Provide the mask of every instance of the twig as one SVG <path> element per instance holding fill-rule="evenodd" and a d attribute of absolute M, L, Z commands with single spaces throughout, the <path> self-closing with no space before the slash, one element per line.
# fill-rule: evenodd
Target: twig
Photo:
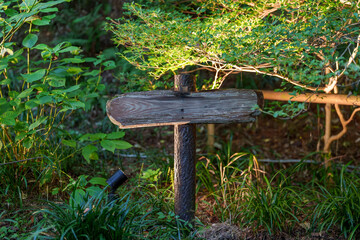
<path fill-rule="evenodd" d="M 213 85 L 211 89 L 215 89 L 218 77 L 219 71 L 220 71 L 226 66 L 221 66 L 220 68 L 216 68 L 216 72 L 214 81 Z"/>
<path fill-rule="evenodd" d="M 332 142 L 341 138 L 347 131 L 347 126 L 353 119 L 353 118 L 358 111 L 360 111 L 360 108 L 356 108 L 352 113 L 349 119 L 345 121 L 344 117 L 342 113 L 338 104 L 335 104 L 335 106 L 336 112 L 339 118 L 343 128 L 339 133 L 330 137 L 326 143 L 324 149 L 329 149 Z"/>
<path fill-rule="evenodd" d="M 338 81 L 339 78 L 342 77 L 345 72 L 352 62 L 353 62 L 356 64 L 354 61 L 355 58 L 358 52 L 360 40 L 360 35 L 358 35 L 357 39 L 357 43 L 356 46 L 351 54 L 347 63 L 341 73 L 335 76 L 330 78 L 329 83 L 325 88 L 324 91 L 327 93 L 331 92 L 337 85 Z M 349 45 L 350 47 L 350 43 L 347 48 L 347 49 L 350 53 Z M 338 67 L 338 61 L 337 63 L 337 69 Z M 346 51 L 345 49 L 344 53 Z"/>
<path fill-rule="evenodd" d="M 298 86 L 305 89 L 313 91 L 324 91 L 325 88 L 323 87 L 310 87 L 297 81 L 295 81 L 284 76 L 280 75 L 276 73 L 264 72 L 253 66 L 246 66 L 246 68 L 240 67 L 234 65 L 230 65 L 236 70 L 242 72 L 253 72 L 270 76 L 276 77 L 284 80 L 296 86 Z"/>
<path fill-rule="evenodd" d="M 6 163 L 1 163 L 0 166 L 13 164 L 27 161 L 32 160 L 38 159 L 42 159 L 44 157 L 36 157 L 34 158 L 24 159 L 22 160 L 14 161 Z"/>
<path fill-rule="evenodd" d="M 351 55 L 349 58 L 348 62 L 344 69 L 343 70 L 339 75 L 338 77 L 340 78 L 344 73 L 351 63 L 355 61 L 354 60 L 358 52 L 360 41 L 360 33 L 357 38 L 357 42 L 356 46 Z"/>
<path fill-rule="evenodd" d="M 347 131 L 347 126 L 353 119 L 355 115 L 359 110 L 360 112 L 360 108 L 358 108 L 354 109 L 351 115 L 348 120 L 345 120 L 345 119 L 340 109 L 339 104 L 334 104 L 336 112 L 339 118 L 343 128 L 338 134 L 334 135 L 329 135 L 325 142 L 324 140 L 325 145 L 324 148 L 324 152 L 329 152 L 330 148 L 330 144 L 334 141 L 340 139 Z M 335 85 L 334 92 L 336 94 L 338 93 L 338 89 Z"/>
<path fill-rule="evenodd" d="M 265 159 L 258 159 L 258 162 L 269 163 L 297 163 L 302 162 L 307 163 L 322 164 L 322 162 L 313 160 L 309 160 L 295 159 L 287 159 L 281 160 Z"/>
<path fill-rule="evenodd" d="M 216 70 L 206 67 L 201 67 L 193 70 L 187 71 L 182 71 L 183 74 L 187 74 L 198 71 L 203 70 L 214 71 Z"/>
<path fill-rule="evenodd" d="M 221 87 L 227 76 L 233 73 L 233 71 L 229 71 L 231 72 L 226 73 L 221 80 L 221 81 L 218 88 L 222 88 Z"/>
<path fill-rule="evenodd" d="M 147 158 L 149 157 L 141 153 L 139 154 L 120 154 L 122 153 L 118 154 L 118 156 L 129 158 Z"/>

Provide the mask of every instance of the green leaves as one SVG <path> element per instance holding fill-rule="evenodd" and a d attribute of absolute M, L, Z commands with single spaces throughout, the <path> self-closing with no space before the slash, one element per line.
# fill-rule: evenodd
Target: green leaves
<path fill-rule="evenodd" d="M 41 79 L 45 76 L 46 71 L 45 69 L 41 69 L 29 74 L 21 74 L 25 81 L 29 83 L 31 83 L 37 81 Z"/>
<path fill-rule="evenodd" d="M 39 103 L 41 104 L 45 104 L 53 102 L 53 97 L 46 95 L 44 96 L 42 96 L 37 99 L 39 99 Z"/>
<path fill-rule="evenodd" d="M 114 154 L 115 149 L 127 149 L 133 146 L 129 143 L 125 141 L 119 140 L 107 140 L 105 139 L 100 142 L 102 147 L 109 151 L 113 152 Z"/>
<path fill-rule="evenodd" d="M 71 67 L 67 69 L 67 71 L 68 73 L 76 75 L 77 74 L 81 74 L 79 73 L 83 72 L 82 68 L 78 67 Z"/>
<path fill-rule="evenodd" d="M 69 99 L 71 100 L 64 101 L 64 104 L 68 105 L 70 107 L 66 107 L 61 111 L 66 110 L 64 111 L 71 109 L 73 110 L 83 108 L 83 109 L 85 108 L 85 104 L 82 102 L 75 99 Z"/>
<path fill-rule="evenodd" d="M 31 22 L 35 25 L 40 26 L 42 26 L 49 25 L 52 19 L 56 17 L 56 15 L 55 14 L 51 14 L 53 15 L 44 16 L 41 18 L 39 18 Z"/>
<path fill-rule="evenodd" d="M 112 132 L 114 133 L 107 134 L 103 133 L 87 134 L 84 135 L 79 138 L 79 141 L 84 142 L 84 141 L 89 142 L 86 146 L 82 148 L 82 154 L 86 161 L 89 162 L 92 160 L 98 160 L 98 155 L 97 153 L 98 149 L 97 145 L 100 144 L 100 146 L 106 150 L 113 152 L 117 149 L 127 149 L 133 146 L 129 143 L 122 140 L 117 139 L 124 137 L 125 133 L 123 132 Z M 77 144 L 75 140 L 63 140 L 62 143 L 66 146 L 73 147 L 71 148 L 76 148 Z"/>
<path fill-rule="evenodd" d="M 109 185 L 106 183 L 106 179 L 104 178 L 98 177 L 94 177 L 88 181 L 90 182 L 88 183 L 95 185 L 93 184 L 97 184 L 105 187 Z"/>
<path fill-rule="evenodd" d="M 77 145 L 75 140 L 67 140 L 63 139 L 62 142 L 64 145 L 74 148 L 76 148 L 76 144 Z"/>
<path fill-rule="evenodd" d="M 16 121 L 15 120 L 19 114 L 13 111 L 8 111 L 4 112 L 1 116 L 0 114 L 0 124 L 8 125 L 12 126 L 15 125 Z"/>
<path fill-rule="evenodd" d="M 113 139 L 117 139 L 121 138 L 125 136 L 125 132 L 121 131 L 119 132 L 113 132 L 109 134 L 106 135 L 106 139 L 112 140 Z"/>
<path fill-rule="evenodd" d="M 97 147 L 94 146 L 90 144 L 90 145 L 85 146 L 82 150 L 82 154 L 85 159 L 89 164 L 90 160 L 97 160 L 98 158 L 98 156 L 96 152 L 97 151 Z"/>
<path fill-rule="evenodd" d="M 76 55 L 81 51 L 79 47 L 75 46 L 68 46 L 70 47 L 66 47 L 60 50 L 59 49 L 59 53 L 64 53 L 69 52 L 75 55 Z"/>
<path fill-rule="evenodd" d="M 82 141 L 94 141 L 98 140 L 103 139 L 108 135 L 104 133 L 97 133 L 95 134 L 86 134 L 80 137 L 79 140 Z"/>
<path fill-rule="evenodd" d="M 29 131 L 30 131 L 35 128 L 36 128 L 41 124 L 45 122 L 48 118 L 48 116 L 43 116 L 45 117 L 42 117 L 37 120 L 29 126 Z"/>
<path fill-rule="evenodd" d="M 114 153 L 116 149 L 122 150 L 127 149 L 132 147 L 131 144 L 123 140 L 118 139 L 124 137 L 125 133 L 123 132 L 114 132 L 107 134 L 103 133 L 87 134 L 84 135 L 79 138 L 79 141 L 84 142 L 84 141 L 88 142 L 92 142 L 91 144 L 87 144 L 82 150 L 82 154 L 85 159 L 89 162 L 92 160 L 98 160 L 98 153 L 97 155 L 98 148 L 96 147 L 98 144 L 104 149 Z M 75 147 L 76 143 L 67 139 L 63 144 L 71 147 Z"/>
<path fill-rule="evenodd" d="M 74 121 L 67 122 L 71 113 L 78 110 L 89 110 L 100 95 L 98 92 L 105 89 L 105 85 L 101 84 L 101 75 L 104 69 L 113 69 L 116 65 L 112 57 L 106 57 L 102 54 L 93 58 L 85 58 L 80 47 L 74 46 L 69 42 L 60 42 L 55 45 L 48 43 L 39 43 L 39 36 L 42 36 L 41 29 L 36 26 L 48 25 L 56 16 L 58 9 L 56 5 L 66 1 L 62 0 L 53 1 L 49 0 L 44 1 L 32 0 L 17 1 L 13 0 L 5 1 L 0 0 L 1 25 L 0 38 L 4 38 L 0 45 L 0 73 L 3 77 L 0 81 L 1 90 L 0 105 L 0 122 L 2 135 L 7 137 L 0 139 L 0 157 L 3 162 L 10 161 L 13 156 L 20 159 L 30 158 L 37 154 L 54 161 L 58 158 L 73 156 L 77 153 L 81 153 L 87 162 L 100 159 L 97 152 L 106 150 L 113 152 L 117 149 L 127 149 L 132 145 L 120 139 L 124 136 L 124 132 L 116 132 L 108 134 L 98 133 L 85 135 L 80 138 L 73 138 L 71 131 L 67 132 L 71 128 Z M 43 173 L 39 185 L 51 180 L 55 169 L 49 168 L 35 170 Z M 52 152 L 60 146 L 72 148 L 66 156 Z M 93 64 L 99 66 L 94 69 Z"/>
<path fill-rule="evenodd" d="M 114 143 L 116 149 L 123 149 L 129 146 L 125 141 L 117 140 L 125 134 L 118 135 L 114 134 L 106 139 L 107 134 L 103 134 L 100 138 L 90 137 L 95 141 L 71 139 L 79 134 L 72 129 L 76 124 L 73 118 L 68 116 L 74 111 L 91 108 L 99 96 L 98 90 L 105 88 L 100 84 L 104 58 L 98 57 L 91 59 L 81 55 L 81 48 L 60 40 L 54 45 L 52 39 L 39 39 L 43 35 L 41 26 L 48 25 L 56 16 L 58 9 L 56 5 L 67 1 L 61 0 L 20 0 L 0 0 L 0 36 L 1 40 L 0 45 L 0 110 L 0 158 L 2 163 L 18 160 L 41 157 L 42 161 L 40 165 L 33 161 L 23 162 L 19 174 L 10 174 L 9 183 L 10 188 L 5 190 L 9 194 L 14 194 L 21 201 L 23 191 L 28 190 L 26 186 L 26 179 L 33 181 L 38 186 L 50 182 L 59 171 L 58 167 L 59 161 L 82 153 L 87 162 L 99 159 L 98 150 L 103 151 L 100 141 L 119 141 Z M 93 180 L 93 184 L 106 185 L 100 178 Z M 107 67 L 114 67 L 113 62 L 108 62 Z M 92 67 L 96 60 L 99 67 Z M 72 148 L 64 152 L 62 148 Z M 22 175 L 18 179 L 15 175 Z M 28 167 L 33 168 L 30 172 Z M 94 187 L 91 192 L 95 192 Z M 17 182 L 13 182 L 14 178 Z"/>
<path fill-rule="evenodd" d="M 33 91 L 33 89 L 31 88 L 29 88 L 20 93 L 17 97 L 19 99 L 24 98 L 30 96 Z"/>
<path fill-rule="evenodd" d="M 113 140 L 114 145 L 115 143 L 115 148 L 118 149 L 125 150 L 123 149 L 128 149 L 132 147 L 132 144 L 129 143 L 125 141 L 121 140 Z"/>
<path fill-rule="evenodd" d="M 50 86 L 54 87 L 58 88 L 56 87 L 61 87 L 65 86 L 66 80 L 66 78 L 61 76 L 55 75 L 50 75 L 48 76 L 49 84 Z"/>
<path fill-rule="evenodd" d="M 36 44 L 38 40 L 38 36 L 34 34 L 28 34 L 24 39 L 22 42 L 22 45 L 27 48 L 32 48 Z"/>
<path fill-rule="evenodd" d="M 204 67 L 221 72 L 223 76 L 230 72 L 251 72 L 263 75 L 258 80 L 274 85 L 276 81 L 281 81 L 283 90 L 292 90 L 300 86 L 302 92 L 309 90 L 313 92 L 322 91 L 329 82 L 331 77 L 337 76 L 344 71 L 341 77 L 346 76 L 350 82 L 356 83 L 358 79 L 356 72 L 347 74 L 353 67 L 347 65 L 358 66 L 360 55 L 356 53 L 356 61 L 350 58 L 351 54 L 357 52 L 357 41 L 360 30 L 360 26 L 351 23 L 358 22 L 357 7 L 353 4 L 345 4 L 340 1 L 327 1 L 321 4 L 315 1 L 296 1 L 283 1 L 280 6 L 273 7 L 276 1 L 269 1 L 259 4 L 249 4 L 244 1 L 194 1 L 189 5 L 180 3 L 175 6 L 169 1 L 160 4 L 143 2 L 139 4 L 132 3 L 126 4 L 129 17 L 110 22 L 106 25 L 106 29 L 114 34 L 114 40 L 116 44 L 125 46 L 126 50 L 121 53 L 122 57 L 141 70 L 147 70 L 153 77 L 158 78 L 165 74 L 174 72 L 187 66 L 193 70 Z M 219 87 L 224 80 L 219 78 L 204 84 L 203 88 Z M 255 80 L 251 79 L 245 88 L 253 87 Z M 346 88 L 344 78 L 339 78 L 340 83 Z M 330 69 L 331 74 L 324 74 Z"/>
<path fill-rule="evenodd" d="M 109 151 L 113 152 L 113 154 L 116 148 L 115 143 L 111 140 L 102 140 L 100 143 L 102 147 Z"/>
<path fill-rule="evenodd" d="M 26 101 L 25 105 L 25 109 L 32 109 L 36 107 L 40 104 L 40 101 L 35 99 L 31 99 L 33 100 Z"/>

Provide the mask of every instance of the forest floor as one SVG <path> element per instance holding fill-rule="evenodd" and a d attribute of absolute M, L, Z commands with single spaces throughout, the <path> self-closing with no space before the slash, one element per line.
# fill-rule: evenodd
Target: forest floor
<path fill-rule="evenodd" d="M 255 155 L 262 165 L 273 164 L 272 170 L 283 169 L 295 163 L 287 163 L 286 160 L 308 160 L 319 162 L 318 168 L 323 167 L 320 155 L 324 125 L 320 119 L 324 119 L 321 106 L 319 116 L 314 108 L 303 115 L 291 120 L 279 120 L 263 114 L 259 116 L 255 123 L 239 124 L 215 124 L 215 151 L 224 143 L 232 141 L 232 152 L 249 152 Z M 306 230 L 307 226 L 300 225 L 290 232 L 284 232 L 270 236 L 266 229 L 239 228 L 235 225 L 220 221 L 207 204 L 202 204 L 202 200 L 213 201 L 205 195 L 200 193 L 197 197 L 198 208 L 196 215 L 208 228 L 199 235 L 205 238 L 213 240 L 218 239 L 307 239 L 345 239 L 339 229 L 331 229 L 327 231 L 315 232 L 309 234 Z M 131 142 L 140 153 L 148 149 L 156 149 L 169 155 L 173 155 L 173 127 L 133 129 L 127 132 L 127 140 Z M 332 161 L 337 164 L 344 165 L 349 163 L 354 166 L 359 165 L 360 153 L 359 149 L 360 139 L 360 116 L 356 116 L 344 137 L 332 144 Z M 197 129 L 197 152 L 199 157 L 206 155 L 207 146 L 206 125 L 198 124 Z M 341 124 L 334 118 L 332 129 L 333 135 L 341 130 Z M 278 160 L 286 162 L 279 164 Z M 261 160 L 266 160 L 262 164 Z"/>
<path fill-rule="evenodd" d="M 264 159 L 274 161 L 278 160 L 301 159 L 321 161 L 320 155 L 316 154 L 323 128 L 323 124 L 318 119 L 317 115 L 311 112 L 292 120 L 278 120 L 266 115 L 260 115 L 254 123 L 240 124 L 215 124 L 215 151 L 223 145 L 232 141 L 231 147 L 233 153 L 240 152 L 246 152 L 254 154 L 258 160 Z M 228 222 L 222 222 L 203 200 L 215 204 L 214 200 L 205 193 L 200 192 L 197 196 L 197 210 L 196 215 L 204 225 L 208 226 L 205 230 L 198 234 L 199 237 L 212 240 L 219 239 L 290 239 L 325 239 L 346 239 L 338 229 L 332 229 L 325 231 L 308 233 L 306 224 L 300 225 L 289 232 L 285 231 L 271 236 L 266 229 L 241 228 Z M 130 150 L 137 154 L 138 158 L 121 156 L 121 167 L 115 162 L 111 162 L 107 167 L 107 172 L 111 172 L 120 167 L 131 177 L 136 177 L 142 167 L 141 157 L 153 154 L 168 156 L 173 156 L 173 126 L 126 130 L 125 140 L 131 142 L 134 147 Z M 333 159 L 334 163 L 357 165 L 360 154 L 358 147 L 360 140 L 360 116 L 357 116 L 349 126 L 349 130 L 345 136 L 333 144 Z M 34 220 L 31 213 L 40 207 L 37 196 L 29 196 L 24 201 L 24 208 L 29 209 L 14 214 L 17 216 L 21 215 L 30 217 L 30 221 L 25 224 L 22 229 L 11 226 L 11 234 L 19 230 L 23 232 L 31 229 Z M 199 157 L 207 155 L 206 137 L 206 125 L 198 124 L 197 129 L 197 152 Z M 269 175 L 274 171 L 291 166 L 294 163 L 279 163 L 259 162 L 266 169 L 270 169 Z M 338 122 L 334 121 L 333 133 L 340 131 Z M 74 177 L 77 170 L 74 167 Z M 1 227 L 7 227 L 6 222 Z M 272 164 L 271 168 L 265 167 Z M 323 167 L 320 162 L 319 167 Z M 94 171 L 89 168 L 89 172 Z"/>
<path fill-rule="evenodd" d="M 232 138 L 232 151 L 235 152 L 247 151 L 253 153 L 259 159 L 285 160 L 290 159 L 311 159 L 318 160 L 319 156 L 310 156 L 322 150 L 322 137 L 324 129 L 324 124 L 318 119 L 314 113 L 309 112 L 305 115 L 291 120 L 280 120 L 264 115 L 260 115 L 254 123 L 240 124 L 215 124 L 215 149 L 221 147 L 221 143 L 227 142 Z M 130 130 L 128 141 L 132 142 L 139 150 L 144 149 L 156 149 L 163 150 L 170 154 L 173 154 L 173 132 L 172 127 L 134 129 Z M 357 115 L 349 126 L 346 134 L 340 139 L 332 144 L 332 152 L 333 160 L 337 163 L 352 161 L 355 165 L 360 156 L 358 149 L 360 142 L 360 115 Z M 206 153 L 206 125 L 197 124 L 197 153 Z M 341 131 L 341 126 L 338 120 L 334 119 L 331 133 L 335 134 Z"/>

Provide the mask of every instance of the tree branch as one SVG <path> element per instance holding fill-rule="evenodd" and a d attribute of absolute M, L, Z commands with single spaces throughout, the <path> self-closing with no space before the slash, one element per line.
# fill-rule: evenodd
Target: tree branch
<path fill-rule="evenodd" d="M 344 117 L 340 109 L 338 104 L 335 104 L 335 106 L 336 112 L 339 118 L 343 128 L 339 133 L 330 137 L 326 143 L 324 147 L 324 151 L 325 149 L 329 150 L 330 149 L 330 145 L 332 142 L 337 140 L 341 138 L 347 131 L 347 126 L 353 119 L 356 113 L 360 111 L 360 108 L 356 108 L 352 113 L 349 119 L 345 121 Z"/>

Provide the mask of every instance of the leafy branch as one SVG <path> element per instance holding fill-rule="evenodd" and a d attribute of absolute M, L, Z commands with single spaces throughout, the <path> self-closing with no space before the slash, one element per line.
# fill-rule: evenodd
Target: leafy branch
<path fill-rule="evenodd" d="M 241 1 L 234 3 L 223 1 L 216 3 L 211 1 L 201 7 L 193 1 L 187 1 L 187 5 L 182 8 L 177 4 L 177 9 L 171 8 L 167 5 L 158 7 L 150 4 L 128 4 L 129 16 L 117 21 L 111 20 L 106 27 L 115 34 L 114 40 L 117 44 L 124 45 L 127 49 L 123 55 L 128 61 L 142 69 L 152 69 L 152 74 L 157 78 L 168 71 L 175 71 L 186 66 L 194 66 L 200 69 L 208 68 L 217 74 L 212 87 L 217 86 L 216 82 L 220 72 L 228 73 L 251 72 L 274 77 L 304 90 L 331 92 L 344 77 L 352 79 L 351 73 L 357 66 L 359 41 L 358 6 L 359 2 L 351 1 L 344 3 L 340 1 L 327 1 L 320 3 L 312 1 L 285 1 L 280 4 L 276 1 L 269 1 L 265 4 L 258 4 Z M 184 13 L 189 12 L 198 12 L 198 17 Z M 336 70 L 325 74 L 327 68 Z"/>

